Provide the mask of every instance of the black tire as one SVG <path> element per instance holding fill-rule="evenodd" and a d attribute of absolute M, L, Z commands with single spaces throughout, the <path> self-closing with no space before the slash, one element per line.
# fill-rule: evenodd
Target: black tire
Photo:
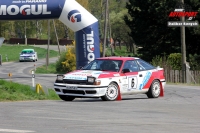
<path fill-rule="evenodd" d="M 76 98 L 72 96 L 60 95 L 59 94 L 60 99 L 62 99 L 64 101 L 72 101 Z"/>
<path fill-rule="evenodd" d="M 117 84 L 115 83 L 110 83 L 110 84 L 107 89 L 106 92 L 106 94 L 100 98 L 104 101 L 115 101 L 117 99 L 118 95 L 118 90 L 119 88 Z"/>
<path fill-rule="evenodd" d="M 150 98 L 158 98 L 160 94 L 161 90 L 160 82 L 158 80 L 154 80 L 151 85 L 147 93 L 147 97 Z"/>

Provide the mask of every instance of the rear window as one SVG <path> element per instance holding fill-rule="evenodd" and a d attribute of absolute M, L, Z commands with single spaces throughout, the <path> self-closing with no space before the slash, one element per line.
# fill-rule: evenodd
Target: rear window
<path fill-rule="evenodd" d="M 139 69 L 140 71 L 147 70 L 155 69 L 155 67 L 147 62 L 141 59 L 139 59 L 138 58 L 137 63 L 139 67 Z"/>

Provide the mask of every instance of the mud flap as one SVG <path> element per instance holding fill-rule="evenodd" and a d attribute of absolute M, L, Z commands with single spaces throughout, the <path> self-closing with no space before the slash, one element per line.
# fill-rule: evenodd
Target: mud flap
<path fill-rule="evenodd" d="M 163 85 L 161 83 L 161 88 L 159 97 L 164 97 L 164 92 Z"/>
<path fill-rule="evenodd" d="M 118 96 L 116 100 L 119 101 L 123 100 L 121 98 L 120 87 L 118 85 L 119 90 L 118 88 Z"/>

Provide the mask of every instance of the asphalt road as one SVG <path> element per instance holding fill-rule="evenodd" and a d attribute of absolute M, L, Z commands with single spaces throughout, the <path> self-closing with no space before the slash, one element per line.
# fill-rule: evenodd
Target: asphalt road
<path fill-rule="evenodd" d="M 140 133 L 199 133 L 200 129 L 200 102 L 199 104 L 200 96 L 200 87 L 196 87 L 167 85 L 165 92 L 165 96 L 155 99 L 149 99 L 144 95 L 136 95 L 126 96 L 122 98 L 122 101 L 104 102 L 99 99 L 77 99 L 71 102 L 65 102 L 60 100 L 54 101 L 36 101 L 14 102 L 0 102 L 0 133 L 12 132 L 13 133 L 28 133 L 32 132 L 41 133 Z"/>
<path fill-rule="evenodd" d="M 32 74 L 32 70 L 38 69 L 36 68 L 39 66 L 46 65 L 46 59 L 40 59 L 36 62 L 6 62 L 1 65 L 3 66 L 0 66 L 0 79 L 11 80 L 11 81 L 20 83 L 28 85 L 33 86 L 33 83 L 37 84 L 41 84 L 44 88 L 53 88 L 53 84 L 56 78 L 56 74 L 35 74 L 35 77 L 33 81 Z M 56 56 L 55 58 L 51 58 L 49 59 L 49 63 L 56 62 L 58 58 Z M 9 73 L 13 75 L 10 77 L 9 78 Z"/>
<path fill-rule="evenodd" d="M 200 129 L 200 86 L 194 86 L 166 85 L 164 97 L 162 97 L 155 99 L 149 99 L 144 95 L 136 95 L 122 96 L 122 101 L 104 102 L 99 99 L 82 99 L 80 98 L 76 99 L 72 102 L 65 102 L 61 100 L 51 101 L 34 101 L 12 102 L 0 102 L 0 133 L 28 133 L 32 132 L 41 133 L 133 133 L 131 132 L 138 133 L 140 132 L 145 133 L 199 133 Z M 32 79 L 31 70 L 34 69 L 34 65 L 38 66 L 45 64 L 45 60 L 40 60 L 37 62 L 16 62 L 4 63 L 0 68 L 0 79 L 4 79 L 29 85 L 32 86 Z M 43 86 L 53 88 L 53 84 L 57 74 L 36 74 L 35 82 L 39 83 Z M 54 63 L 58 58 L 54 58 L 49 60 Z M 12 78 L 8 78 L 8 73 L 12 73 Z"/>

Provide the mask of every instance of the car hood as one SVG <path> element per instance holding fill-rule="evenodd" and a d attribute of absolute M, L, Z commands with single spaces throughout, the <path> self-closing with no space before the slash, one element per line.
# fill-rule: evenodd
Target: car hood
<path fill-rule="evenodd" d="M 97 78 L 106 78 L 110 77 L 119 76 L 118 72 L 104 71 L 88 70 L 79 70 L 75 71 L 68 73 L 63 76 L 65 76 L 64 79 L 68 79 L 81 80 L 87 80 L 88 75 L 89 76 Z"/>

